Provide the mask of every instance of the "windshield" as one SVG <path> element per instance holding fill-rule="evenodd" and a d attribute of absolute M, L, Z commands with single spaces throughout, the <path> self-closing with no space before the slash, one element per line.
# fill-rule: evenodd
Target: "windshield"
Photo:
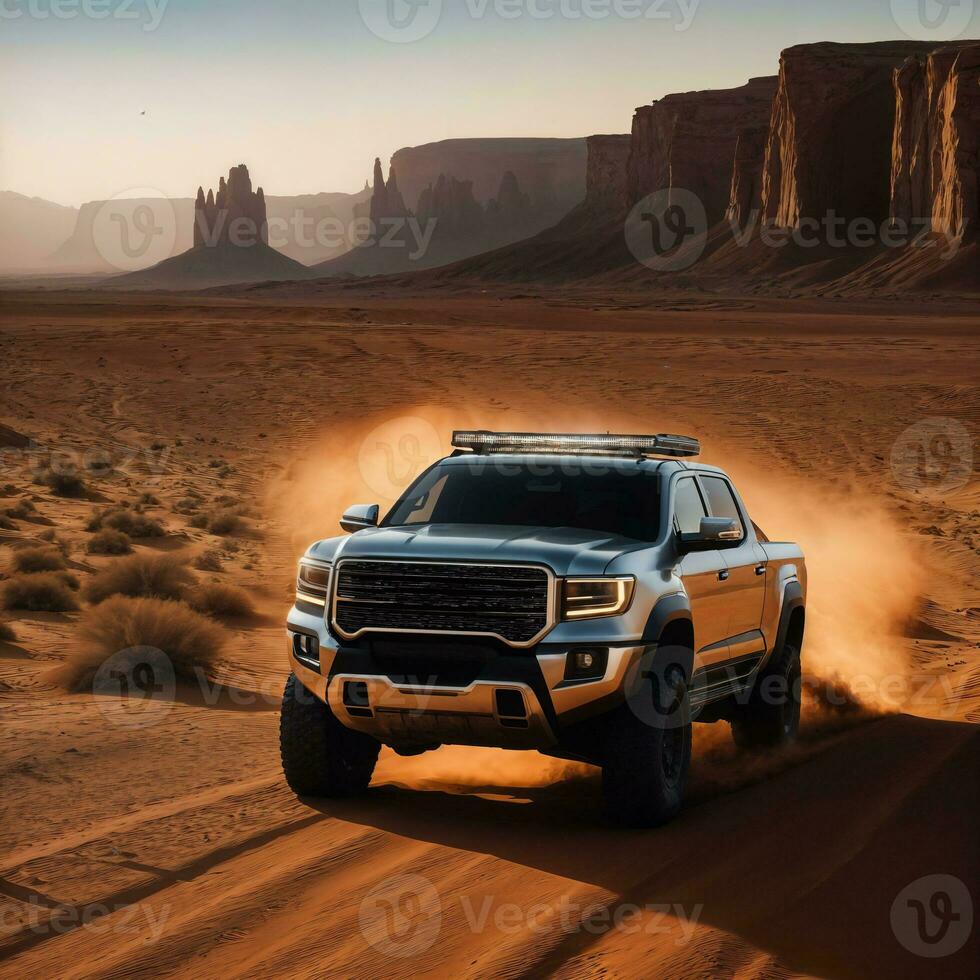
<path fill-rule="evenodd" d="M 635 464 L 609 466 L 593 460 L 583 467 L 562 465 L 506 463 L 482 459 L 464 464 L 440 464 L 422 476 L 398 502 L 383 522 L 383 526 L 411 526 L 431 524 L 467 524 L 557 528 L 568 527 L 648 541 L 657 540 L 660 520 L 659 477 Z"/>

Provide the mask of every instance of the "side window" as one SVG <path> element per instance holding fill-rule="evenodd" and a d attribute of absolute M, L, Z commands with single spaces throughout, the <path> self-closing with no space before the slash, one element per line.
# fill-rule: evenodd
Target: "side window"
<path fill-rule="evenodd" d="M 699 531 L 701 518 L 708 515 L 694 479 L 686 478 L 679 481 L 676 488 L 674 509 L 677 526 L 681 533 L 695 533 Z"/>
<path fill-rule="evenodd" d="M 745 530 L 739 510 L 731 489 L 727 482 L 721 478 L 701 476 L 701 481 L 707 495 L 712 516 L 733 519 L 737 521 L 742 528 L 744 537 Z"/>

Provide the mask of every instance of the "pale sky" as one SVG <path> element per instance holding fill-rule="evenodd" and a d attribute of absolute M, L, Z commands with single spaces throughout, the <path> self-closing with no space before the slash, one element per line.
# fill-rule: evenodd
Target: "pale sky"
<path fill-rule="evenodd" d="M 126 0 L 0 0 L 0 188 L 68 204 L 149 191 L 187 198 L 241 161 L 270 195 L 359 190 L 378 155 L 385 161 L 397 148 L 453 137 L 570 136 L 629 131 L 633 108 L 671 92 L 740 85 L 750 76 L 776 73 L 781 48 L 817 40 L 860 41 L 902 38 L 909 32 L 926 40 L 980 36 L 980 0 L 948 0 L 947 22 L 937 29 L 915 23 L 919 0 L 441 0 L 416 0 L 415 19 L 403 0 Z M 425 38 L 394 44 L 373 34 L 360 10 L 383 19 L 388 3 L 412 30 L 432 26 Z"/>

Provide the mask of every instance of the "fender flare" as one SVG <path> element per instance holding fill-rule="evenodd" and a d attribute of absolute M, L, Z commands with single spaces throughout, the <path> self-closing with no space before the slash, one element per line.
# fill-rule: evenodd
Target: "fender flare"
<path fill-rule="evenodd" d="M 683 593 L 674 593 L 658 600 L 650 614 L 642 638 L 645 649 L 643 657 L 645 671 L 661 674 L 669 663 L 679 663 L 684 671 L 686 680 L 690 683 L 694 665 L 694 649 L 684 649 L 679 657 L 677 649 L 663 650 L 659 647 L 659 641 L 665 629 L 674 622 L 686 621 L 694 629 L 689 597 Z"/>
<path fill-rule="evenodd" d="M 769 657 L 770 660 L 781 652 L 784 647 L 793 613 L 798 609 L 805 609 L 805 602 L 802 587 L 798 580 L 791 580 L 784 588 L 782 605 L 775 643 Z"/>

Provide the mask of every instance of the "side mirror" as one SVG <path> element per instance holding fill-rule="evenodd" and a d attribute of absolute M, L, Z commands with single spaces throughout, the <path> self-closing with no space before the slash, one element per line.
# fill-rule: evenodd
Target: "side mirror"
<path fill-rule="evenodd" d="M 680 534 L 681 550 L 686 551 L 712 550 L 720 548 L 737 546 L 743 539 L 743 532 L 740 524 L 736 519 L 709 517 L 702 517 L 699 531 Z"/>
<path fill-rule="evenodd" d="M 343 529 L 352 533 L 370 527 L 376 527 L 379 522 L 379 505 L 375 504 L 368 505 L 353 505 L 348 507 L 340 521 L 340 525 Z"/>

